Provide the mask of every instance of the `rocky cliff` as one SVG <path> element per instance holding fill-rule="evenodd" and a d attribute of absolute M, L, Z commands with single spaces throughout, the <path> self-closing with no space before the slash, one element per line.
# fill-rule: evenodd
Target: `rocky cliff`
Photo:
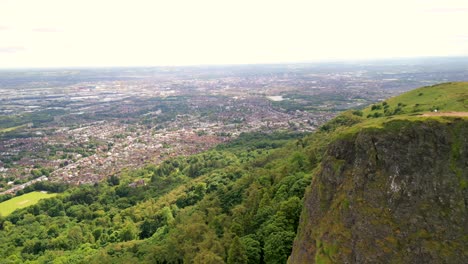
<path fill-rule="evenodd" d="M 306 195 L 300 224 L 289 263 L 468 263 L 468 118 L 420 118 L 389 121 L 379 127 L 365 128 L 342 134 L 329 146 L 319 171 L 315 175 Z"/>

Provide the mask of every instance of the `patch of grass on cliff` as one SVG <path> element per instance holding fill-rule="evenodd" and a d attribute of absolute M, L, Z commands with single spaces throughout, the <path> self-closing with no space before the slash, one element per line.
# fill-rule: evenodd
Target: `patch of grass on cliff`
<path fill-rule="evenodd" d="M 375 118 L 387 116 L 434 111 L 435 110 L 445 112 L 453 111 L 458 112 L 464 112 L 468 111 L 468 82 L 455 82 L 451 83 L 446 83 L 419 88 L 389 99 L 383 102 L 374 104 L 366 108 L 362 111 L 364 117 L 371 118 Z"/>
<path fill-rule="evenodd" d="M 46 198 L 50 198 L 56 195 L 57 194 L 51 194 L 40 192 L 31 192 L 11 199 L 0 203 L 0 215 L 5 216 L 9 215 L 10 214 L 17 209 L 24 208 L 35 204 L 40 200 Z"/>

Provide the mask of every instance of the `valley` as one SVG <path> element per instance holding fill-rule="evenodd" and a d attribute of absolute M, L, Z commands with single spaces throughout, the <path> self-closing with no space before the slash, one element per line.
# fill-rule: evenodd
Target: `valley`
<path fill-rule="evenodd" d="M 352 108 L 360 108 L 415 87 L 463 77 L 468 75 L 461 62 L 453 63 L 449 58 L 424 66 L 417 61 L 397 61 L 386 67 L 383 61 L 366 64 L 307 64 L 207 67 L 140 68 L 37 70 L 26 73 L 19 71 L 0 71 L 0 114 L 0 193 L 7 194 L 22 189 L 22 185 L 40 176 L 45 176 L 51 181 L 73 184 L 96 183 L 125 169 L 140 168 L 149 162 L 157 164 L 171 157 L 195 154 L 237 137 L 243 133 L 258 132 L 291 131 L 306 133 L 314 131 L 341 111 Z M 449 62 L 451 69 L 444 68 Z"/>
<path fill-rule="evenodd" d="M 326 89 L 316 95 L 322 100 L 306 96 L 309 90 L 294 90 L 302 97 L 289 94 L 292 88 L 276 89 L 271 96 L 254 92 L 245 94 L 218 94 L 217 90 L 204 90 L 205 96 L 194 91 L 176 95 L 125 99 L 125 104 L 107 105 L 100 111 L 85 111 L 79 107 L 80 114 L 73 114 L 73 106 L 59 113 L 41 109 L 3 116 L 1 176 L 4 190 L 1 204 L 4 214 L 0 216 L 0 263 L 346 263 L 357 259 L 363 263 L 385 262 L 390 259 L 402 262 L 463 263 L 466 259 L 466 214 L 467 174 L 466 117 L 468 85 L 465 81 L 429 85 L 403 93 L 406 87 L 385 90 L 388 98 L 368 88 L 367 96 L 342 93 Z M 335 104 L 325 100 L 339 100 L 347 109 L 320 108 Z"/>

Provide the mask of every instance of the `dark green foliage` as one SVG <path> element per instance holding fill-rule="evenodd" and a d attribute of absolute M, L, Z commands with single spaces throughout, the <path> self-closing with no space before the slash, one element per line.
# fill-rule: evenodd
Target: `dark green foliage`
<path fill-rule="evenodd" d="M 150 237 L 156 232 L 159 227 L 161 227 L 160 222 L 154 219 L 150 219 L 150 218 L 144 220 L 140 227 L 140 231 L 139 236 L 141 239 L 149 238 Z"/>
<path fill-rule="evenodd" d="M 302 196 L 311 179 L 311 173 L 323 155 L 323 140 L 327 137 L 324 131 L 313 136 L 303 137 L 299 134 L 276 133 L 272 134 L 244 134 L 236 140 L 201 154 L 170 159 L 157 166 L 149 165 L 143 168 L 114 175 L 102 183 L 92 186 L 86 185 L 70 188 L 64 193 L 54 198 L 42 200 L 35 205 L 15 212 L 5 218 L 0 218 L 0 258 L 43 263 L 58 261 L 74 263 L 166 263 L 190 262 L 199 263 L 268 263 L 269 258 L 284 262 L 290 254 L 292 239 L 298 224 Z M 45 182 L 33 185 L 32 189 L 62 190 L 65 186 Z M 130 185 L 142 179 L 147 185 Z M 282 245 L 278 240 L 278 236 L 286 235 Z M 351 118 L 340 121 L 348 124 L 354 122 Z"/>
<path fill-rule="evenodd" d="M 283 133 L 277 132 L 269 134 L 262 133 L 258 132 L 259 133 L 242 133 L 239 137 L 228 143 L 217 146 L 217 149 L 226 149 L 224 148 L 234 149 L 238 148 L 243 149 L 250 146 L 251 149 L 255 149 L 276 148 L 280 147 L 292 139 L 300 139 L 305 135 L 301 133 Z"/>
<path fill-rule="evenodd" d="M 367 118 L 378 118 L 384 116 L 384 114 L 377 112 L 375 112 L 375 113 L 367 115 Z M 387 111 L 386 109 L 385 111 Z"/>
<path fill-rule="evenodd" d="M 111 186 L 115 186 L 120 184 L 120 179 L 115 175 L 111 175 L 107 180 L 108 184 Z"/>
<path fill-rule="evenodd" d="M 286 263 L 288 257 L 291 251 L 294 238 L 296 234 L 295 231 L 281 231 L 270 234 L 267 238 L 266 237 L 264 250 L 265 252 L 265 263 L 274 263 L 281 264 Z"/>
<path fill-rule="evenodd" d="M 79 188 L 74 190 L 71 194 L 71 195 L 67 197 L 67 201 L 71 202 L 75 204 L 89 204 L 93 203 L 98 196 L 98 189 L 91 186 L 84 186 L 83 188 Z"/>
<path fill-rule="evenodd" d="M 252 264 L 260 263 L 261 253 L 261 247 L 260 242 L 256 239 L 254 235 L 248 235 L 241 238 L 241 241 L 245 250 L 245 251 L 247 258 L 247 263 Z"/>
<path fill-rule="evenodd" d="M 358 116 L 362 117 L 363 116 L 363 112 L 360 110 L 359 110 L 352 111 L 352 114 Z"/>
<path fill-rule="evenodd" d="M 378 110 L 382 109 L 382 106 L 380 105 L 372 105 L 371 108 L 372 111 Z"/>
<path fill-rule="evenodd" d="M 136 239 L 136 238 L 138 234 L 138 230 L 135 224 L 131 221 L 126 221 L 121 229 L 120 234 L 120 241 L 128 241 Z"/>
<path fill-rule="evenodd" d="M 228 253 L 227 263 L 230 264 L 247 264 L 248 262 L 248 258 L 246 249 L 240 239 L 236 236 L 233 240 L 230 246 Z"/>
<path fill-rule="evenodd" d="M 353 114 L 353 112 L 349 111 L 347 111 L 328 122 L 321 127 L 320 128 L 321 131 L 328 132 L 332 132 L 334 131 L 338 128 L 348 127 L 358 123 L 362 121 L 362 120 L 361 116 Z"/>
<path fill-rule="evenodd" d="M 31 191 L 44 191 L 56 193 L 61 193 L 68 189 L 69 187 L 67 184 L 54 182 L 46 181 L 39 181 L 41 182 L 37 182 L 32 185 L 25 188 L 25 190 L 27 190 L 31 189 Z"/>
<path fill-rule="evenodd" d="M 204 196 L 206 191 L 206 184 L 204 183 L 198 183 L 194 186 L 190 187 L 186 193 L 177 199 L 176 204 L 179 208 L 181 208 L 192 205 L 196 203 L 201 200 Z"/>
<path fill-rule="evenodd" d="M 10 199 L 14 197 L 12 194 L 6 194 L 1 196 L 0 197 L 0 202 L 2 202 Z"/>

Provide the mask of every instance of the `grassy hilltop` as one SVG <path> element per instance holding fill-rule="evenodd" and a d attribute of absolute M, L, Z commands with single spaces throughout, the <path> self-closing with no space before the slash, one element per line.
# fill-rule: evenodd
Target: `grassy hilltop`
<path fill-rule="evenodd" d="M 414 114 L 433 111 L 436 110 L 439 112 L 464 112 L 468 111 L 468 82 L 458 82 L 454 83 L 446 83 L 419 88 L 389 99 L 377 104 L 372 105 L 363 110 L 363 117 L 379 117 L 408 114 Z"/>

